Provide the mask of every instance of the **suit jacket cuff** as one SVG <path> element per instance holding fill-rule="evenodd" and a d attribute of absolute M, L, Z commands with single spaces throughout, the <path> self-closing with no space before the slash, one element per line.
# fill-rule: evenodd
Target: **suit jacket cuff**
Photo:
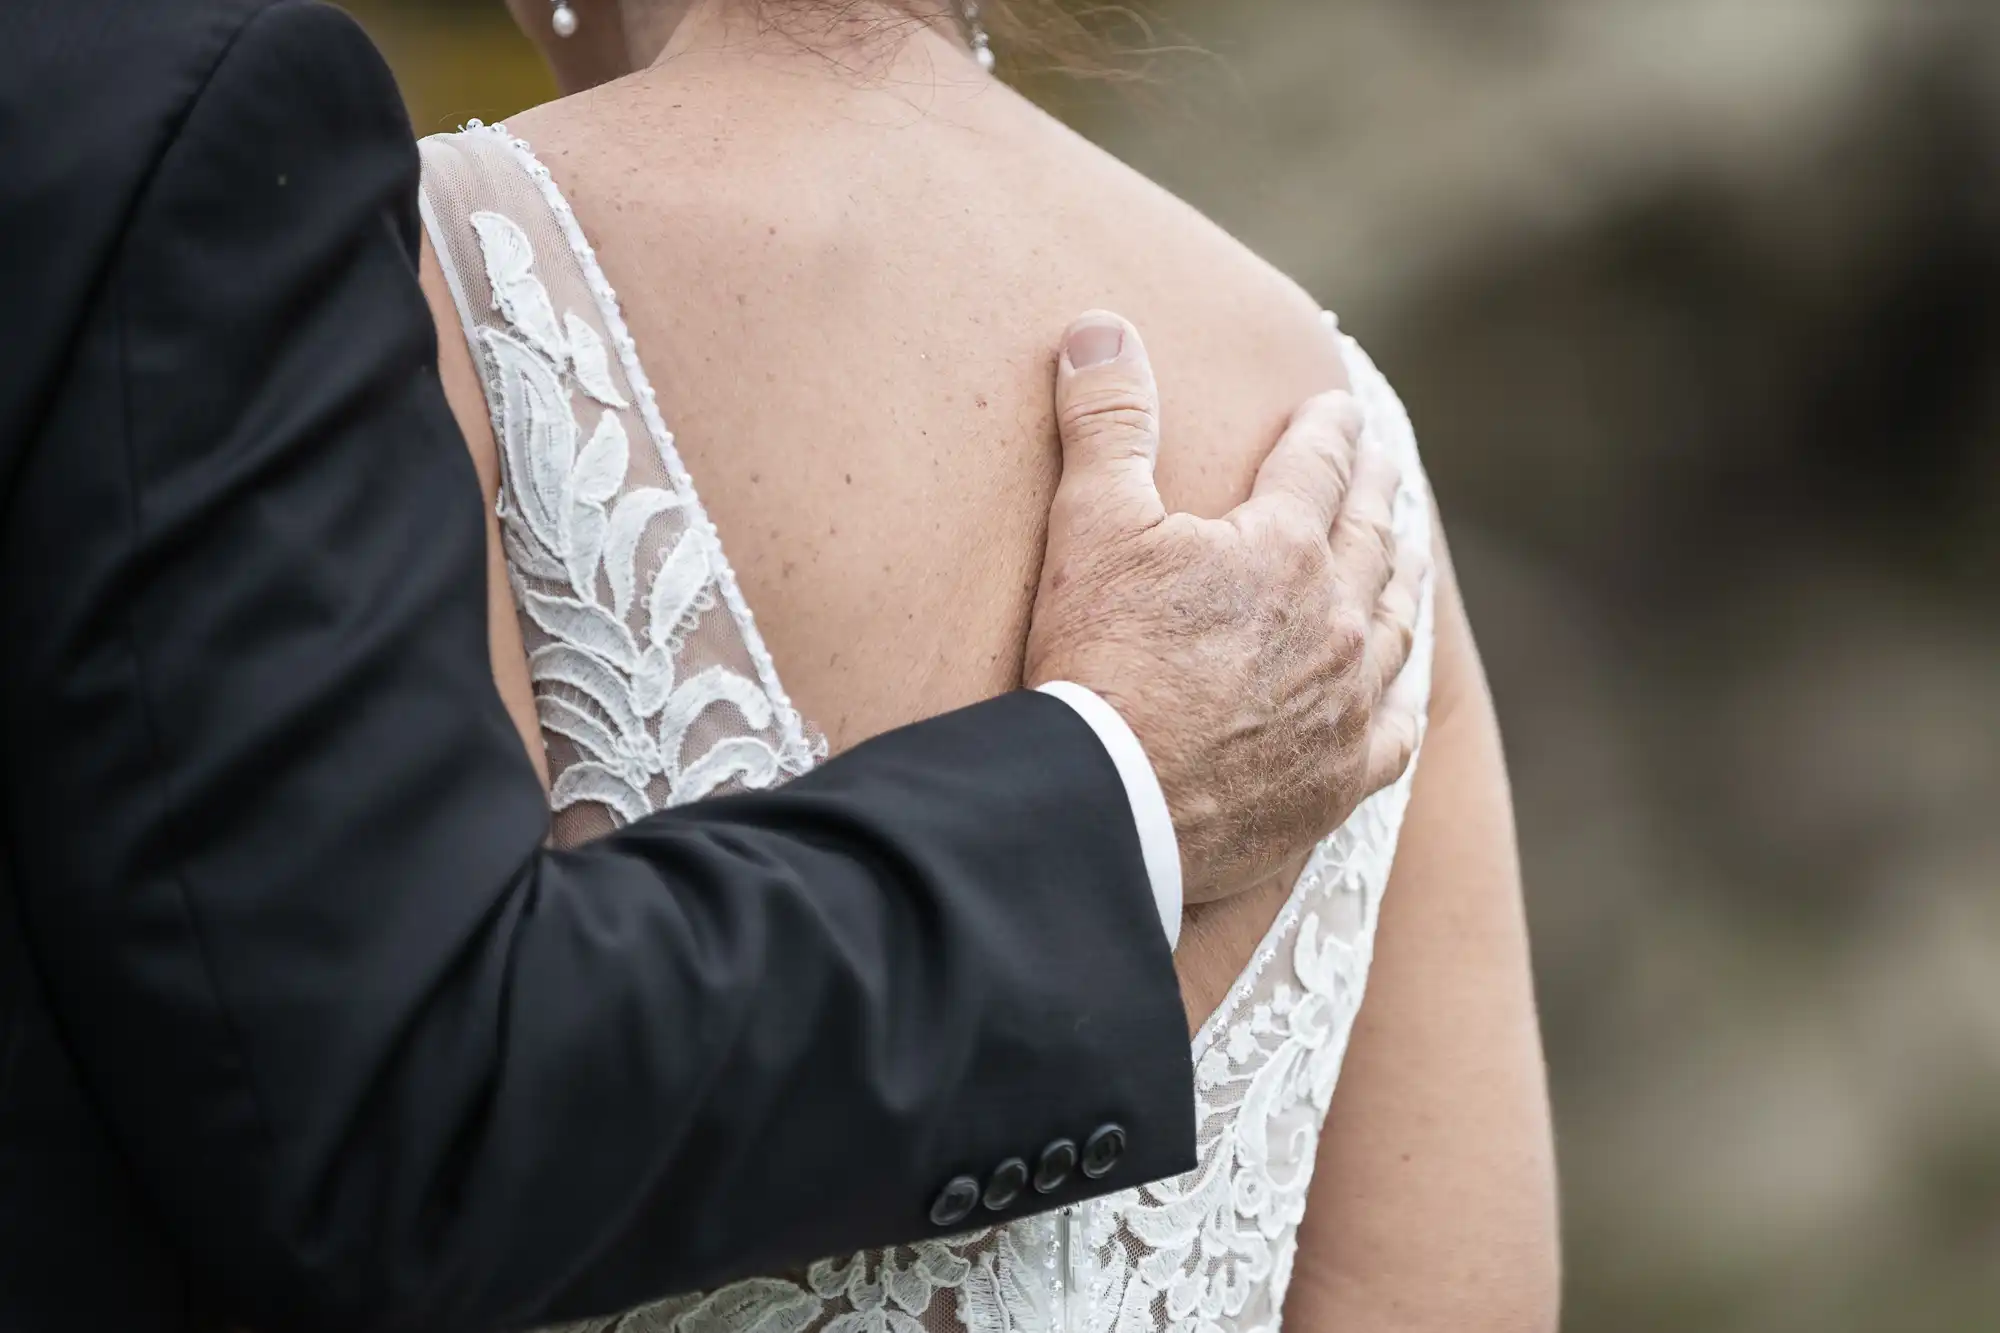
<path fill-rule="evenodd" d="M 1170 949 L 1177 948 L 1184 900 L 1183 871 L 1171 814 L 1155 770 L 1134 732 L 1114 708 L 1094 691 L 1069 681 L 1054 681 L 1037 688 L 1070 706 L 1099 738 L 1121 777 L 1133 815 L 1152 891 Z"/>

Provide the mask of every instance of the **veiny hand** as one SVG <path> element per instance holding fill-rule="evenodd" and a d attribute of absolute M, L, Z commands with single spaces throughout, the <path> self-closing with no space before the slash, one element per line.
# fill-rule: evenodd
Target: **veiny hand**
<path fill-rule="evenodd" d="M 1180 841 L 1187 901 L 1208 901 L 1251 886 L 1309 847 L 1407 768 L 1419 735 L 1416 712 L 1391 689 L 1409 656 L 1429 551 L 1396 542 L 1391 524 L 1398 469 L 1363 433 L 1361 407 L 1348 393 L 1328 393 L 1304 404 L 1261 467 L 1250 499 L 1221 520 L 1167 513 L 1154 483 L 1160 405 L 1152 370 L 1136 329 L 1118 316 L 1096 311 L 1071 326 L 1057 370 L 1056 401 L 1065 457 L 1026 654 L 1026 684 L 1071 680 L 1104 696 L 1135 732 L 1158 773 Z"/>

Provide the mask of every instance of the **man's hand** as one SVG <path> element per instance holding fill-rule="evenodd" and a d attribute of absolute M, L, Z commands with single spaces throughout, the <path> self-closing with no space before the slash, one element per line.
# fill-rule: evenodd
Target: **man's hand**
<path fill-rule="evenodd" d="M 1188 902 L 1208 901 L 1250 886 L 1304 850 L 1406 770 L 1418 738 L 1417 714 L 1391 690 L 1409 656 L 1429 552 L 1397 543 L 1390 525 L 1399 472 L 1363 432 L 1360 406 L 1339 391 L 1307 401 L 1263 464 L 1249 499 L 1221 520 L 1167 513 L 1154 483 L 1160 407 L 1151 367 L 1136 329 L 1118 316 L 1097 312 L 1071 326 L 1057 370 L 1056 403 L 1065 457 L 1026 654 L 1026 684 L 1071 680 L 1104 696 L 1135 732 L 1155 768 L 1175 822 Z"/>

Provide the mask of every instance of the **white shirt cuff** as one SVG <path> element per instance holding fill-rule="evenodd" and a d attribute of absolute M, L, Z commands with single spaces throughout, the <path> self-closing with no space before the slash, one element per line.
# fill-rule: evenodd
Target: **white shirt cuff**
<path fill-rule="evenodd" d="M 1170 950 L 1177 947 L 1181 926 L 1184 892 L 1180 854 L 1170 812 L 1154 768 L 1133 731 L 1117 711 L 1095 692 L 1072 682 L 1058 681 L 1041 685 L 1038 690 L 1068 704 L 1099 737 L 1123 782 L 1136 826 L 1144 862 Z"/>

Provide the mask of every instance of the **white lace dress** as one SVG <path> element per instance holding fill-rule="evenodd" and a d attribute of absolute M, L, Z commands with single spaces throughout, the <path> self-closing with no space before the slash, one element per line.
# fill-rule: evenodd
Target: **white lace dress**
<path fill-rule="evenodd" d="M 615 298 L 577 221 L 545 167 L 501 127 L 474 126 L 424 141 L 424 219 L 447 276 L 490 404 L 502 462 L 501 529 L 551 765 L 557 839 L 571 844 L 657 809 L 727 790 L 766 787 L 808 769 L 825 751 L 791 704 L 660 412 Z M 1320 1133 L 1369 973 L 1377 915 L 1411 789 L 1409 777 L 1371 800 L 1318 847 L 1253 960 L 1194 1039 L 1199 1166 L 1188 1175 L 985 1232 L 823 1261 L 798 1274 L 750 1280 L 588 1325 L 631 1333 L 1260 1333 L 1279 1324 Z M 1408 418 L 1383 376 L 1328 315 L 1373 431 L 1405 466 L 1397 532 L 1426 539 L 1431 520 Z M 1428 686 L 1433 614 L 1426 596 L 1410 670 Z"/>

